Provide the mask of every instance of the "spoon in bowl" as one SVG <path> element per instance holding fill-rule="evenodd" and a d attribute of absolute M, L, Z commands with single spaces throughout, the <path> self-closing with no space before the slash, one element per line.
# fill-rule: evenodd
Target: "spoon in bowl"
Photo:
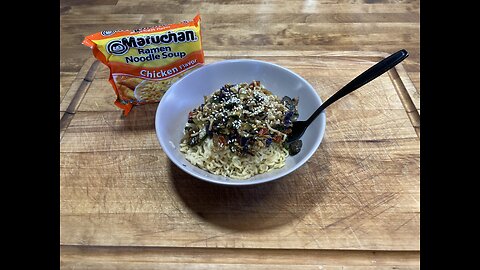
<path fill-rule="evenodd" d="M 402 61 L 408 56 L 408 52 L 403 49 L 387 57 L 359 75 L 324 102 L 306 121 L 297 121 L 293 122 L 292 132 L 288 136 L 286 140 L 287 144 L 295 142 L 301 138 L 308 127 L 324 109 L 336 101 L 348 94 L 361 87 L 372 80 L 381 75 Z"/>

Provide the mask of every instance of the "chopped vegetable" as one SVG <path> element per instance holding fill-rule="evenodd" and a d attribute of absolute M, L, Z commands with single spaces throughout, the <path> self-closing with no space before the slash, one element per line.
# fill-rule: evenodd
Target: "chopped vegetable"
<path fill-rule="evenodd" d="M 268 147 L 273 143 L 282 144 L 291 130 L 292 123 L 298 118 L 298 98 L 291 98 L 287 96 L 280 98 L 274 95 L 258 81 L 253 81 L 249 84 L 243 83 L 234 85 L 226 84 L 209 96 L 204 96 L 204 103 L 190 112 L 182 141 L 191 146 L 198 144 L 205 138 L 209 137 L 213 139 L 214 147 L 222 149 L 226 147 L 235 153 L 241 156 L 248 154 L 253 155 L 258 149 Z"/>

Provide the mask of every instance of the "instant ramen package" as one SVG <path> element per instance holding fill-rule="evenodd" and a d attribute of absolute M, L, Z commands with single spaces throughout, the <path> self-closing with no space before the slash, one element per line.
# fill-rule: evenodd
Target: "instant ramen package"
<path fill-rule="evenodd" d="M 103 31 L 87 36 L 82 43 L 91 48 L 95 57 L 110 68 L 109 80 L 117 96 L 114 104 L 124 110 L 125 117 L 129 113 L 133 106 L 149 103 L 159 102 L 163 95 L 174 82 L 193 69 L 204 63 L 204 55 L 202 47 L 200 27 L 200 14 L 191 21 L 186 21 L 174 24 L 162 25 L 132 30 Z"/>

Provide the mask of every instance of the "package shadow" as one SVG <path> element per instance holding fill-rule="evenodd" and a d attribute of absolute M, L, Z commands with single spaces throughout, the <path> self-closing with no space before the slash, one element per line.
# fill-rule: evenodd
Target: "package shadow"
<path fill-rule="evenodd" d="M 247 186 L 230 186 L 211 183 L 193 177 L 177 167 L 174 163 L 170 162 L 169 168 L 174 188 L 185 205 L 196 215 L 203 220 L 217 226 L 237 231 L 264 230 L 298 222 L 316 206 L 321 202 L 327 189 L 326 182 L 321 180 L 322 174 L 311 174 L 311 165 L 305 165 L 297 171 L 278 180 L 260 184 Z M 323 173 L 328 173 L 324 169 Z"/>

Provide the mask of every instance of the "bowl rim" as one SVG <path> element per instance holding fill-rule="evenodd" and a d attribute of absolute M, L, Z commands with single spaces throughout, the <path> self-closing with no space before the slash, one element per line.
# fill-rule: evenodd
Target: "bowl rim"
<path fill-rule="evenodd" d="M 254 180 L 238 180 L 223 176 L 228 181 L 219 181 L 208 177 L 208 175 L 198 174 L 188 170 L 187 169 L 185 164 L 173 157 L 170 151 L 165 151 L 167 148 L 168 141 L 163 141 L 160 135 L 159 125 L 157 123 L 159 118 L 161 107 L 169 92 L 170 88 L 174 87 L 183 80 L 196 73 L 201 71 L 205 68 L 228 63 L 241 63 L 245 62 L 258 63 L 266 65 L 274 66 L 289 73 L 300 80 L 314 91 L 316 97 L 321 105 L 323 101 L 315 90 L 315 88 L 305 79 L 296 73 L 287 68 L 271 62 L 253 59 L 245 59 L 241 58 L 239 59 L 227 59 L 205 64 L 185 75 L 170 86 L 158 104 L 155 115 L 155 126 L 156 136 L 162 148 L 162 150 L 167 156 L 172 163 L 185 172 L 193 177 L 212 183 L 217 184 L 231 186 L 244 186 L 260 184 L 282 179 L 305 164 L 313 155 L 318 149 L 324 137 L 326 125 L 326 117 L 325 110 L 316 118 L 321 120 L 323 123 L 320 128 L 320 131 L 317 137 L 319 138 L 315 144 L 300 162 L 297 163 L 280 176 L 275 176 Z M 212 174 L 206 171 L 204 171 L 208 174 Z"/>

